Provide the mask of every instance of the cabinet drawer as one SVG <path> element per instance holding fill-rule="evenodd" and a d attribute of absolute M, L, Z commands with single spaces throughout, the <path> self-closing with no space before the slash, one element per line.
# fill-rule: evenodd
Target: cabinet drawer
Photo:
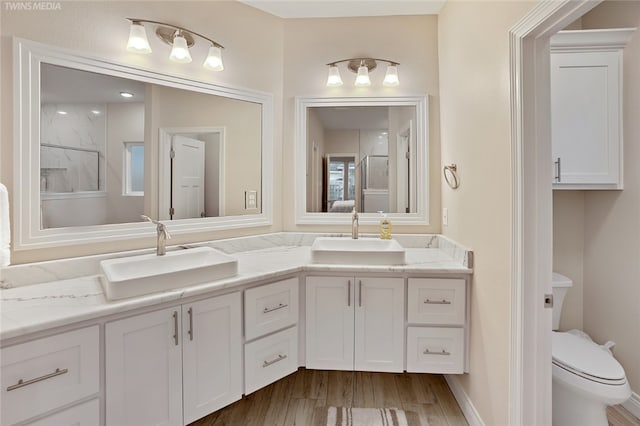
<path fill-rule="evenodd" d="M 408 286 L 408 322 L 416 324 L 464 325 L 465 321 L 465 279 L 450 279 L 420 278 L 418 279 L 409 279 Z"/>
<path fill-rule="evenodd" d="M 298 290 L 299 286 L 298 277 L 285 280 L 250 289 L 245 292 L 245 330 L 246 340 L 250 340 L 293 325 L 298 321 Z"/>
<path fill-rule="evenodd" d="M 460 374 L 464 372 L 464 329 L 458 328 L 414 327 L 409 327 L 407 331 L 407 372 L 414 372 L 450 374 Z"/>
<path fill-rule="evenodd" d="M 99 399 L 96 398 L 78 405 L 66 409 L 33 422 L 27 423 L 25 426 L 96 426 L 100 424 L 100 414 Z"/>
<path fill-rule="evenodd" d="M 0 351 L 1 363 L 1 386 L 2 425 L 10 425 L 99 392 L 99 330 L 97 325 L 79 330 L 37 340 L 5 348 Z"/>
<path fill-rule="evenodd" d="M 296 371 L 298 367 L 298 330 L 296 326 L 252 342 L 245 345 L 245 394 L 249 394 L 271 383 Z"/>

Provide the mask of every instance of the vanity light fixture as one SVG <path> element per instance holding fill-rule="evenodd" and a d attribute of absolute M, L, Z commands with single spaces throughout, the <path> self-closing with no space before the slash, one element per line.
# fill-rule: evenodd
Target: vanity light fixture
<path fill-rule="evenodd" d="M 399 86 L 398 69 L 399 63 L 391 60 L 375 58 L 352 58 L 335 61 L 327 64 L 330 67 L 326 85 L 329 87 L 337 87 L 342 86 L 343 82 L 340 75 L 338 64 L 348 62 L 347 68 L 351 71 L 357 74 L 354 85 L 358 87 L 366 87 L 371 85 L 370 72 L 377 68 L 378 62 L 383 62 L 388 63 L 383 85 L 391 87 Z"/>
<path fill-rule="evenodd" d="M 155 35 L 171 47 L 169 59 L 175 62 L 182 63 L 190 63 L 192 60 L 189 50 L 195 43 L 196 36 L 211 44 L 206 58 L 203 63 L 204 68 L 215 71 L 222 71 L 224 67 L 222 60 L 222 52 L 223 46 L 211 39 L 191 30 L 171 24 L 156 21 L 134 18 L 126 18 L 131 22 L 129 39 L 127 45 L 127 50 L 135 53 L 148 54 L 152 52 L 148 41 L 144 24 L 149 24 L 155 26 Z"/>

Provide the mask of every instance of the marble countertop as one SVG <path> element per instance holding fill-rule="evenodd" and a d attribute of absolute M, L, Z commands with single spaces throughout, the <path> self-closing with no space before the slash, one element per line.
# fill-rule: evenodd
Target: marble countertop
<path fill-rule="evenodd" d="M 238 274 L 234 277 L 214 282 L 114 301 L 108 301 L 105 297 L 97 267 L 99 260 L 115 255 L 96 256 L 53 262 L 49 262 L 11 267 L 4 271 L 3 286 L 0 290 L 0 340 L 6 340 L 53 328 L 155 305 L 174 301 L 178 304 L 184 299 L 213 293 L 220 290 L 237 287 L 260 280 L 270 280 L 301 272 L 310 273 L 344 272 L 359 273 L 381 273 L 388 272 L 400 274 L 422 273 L 445 274 L 472 274 L 472 252 L 440 237 L 429 241 L 425 236 L 398 238 L 406 249 L 406 264 L 394 266 L 360 265 L 331 265 L 311 263 L 310 244 L 317 235 L 280 233 L 261 237 L 232 239 L 201 244 L 207 245 L 235 256 L 238 260 Z M 34 282 L 34 276 L 40 277 L 40 282 Z M 149 251 L 138 251 L 132 254 L 141 254 Z"/>

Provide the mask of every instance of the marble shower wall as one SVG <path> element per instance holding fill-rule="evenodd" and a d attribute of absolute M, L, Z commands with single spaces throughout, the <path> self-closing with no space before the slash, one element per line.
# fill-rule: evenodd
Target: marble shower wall
<path fill-rule="evenodd" d="M 44 104 L 41 110 L 41 143 L 55 145 L 55 147 L 41 147 L 41 191 L 61 193 L 87 191 L 103 191 L 105 179 L 106 125 L 106 104 Z M 75 150 L 70 148 L 79 148 L 83 150 Z"/>

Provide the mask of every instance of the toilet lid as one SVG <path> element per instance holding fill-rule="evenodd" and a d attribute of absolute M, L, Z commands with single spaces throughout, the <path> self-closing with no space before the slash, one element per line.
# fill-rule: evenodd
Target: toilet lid
<path fill-rule="evenodd" d="M 626 380 L 624 370 L 617 360 L 608 352 L 593 342 L 586 339 L 569 333 L 561 332 L 552 332 L 552 352 L 553 362 L 583 377 L 601 382 L 606 381 L 617 381 Z"/>

